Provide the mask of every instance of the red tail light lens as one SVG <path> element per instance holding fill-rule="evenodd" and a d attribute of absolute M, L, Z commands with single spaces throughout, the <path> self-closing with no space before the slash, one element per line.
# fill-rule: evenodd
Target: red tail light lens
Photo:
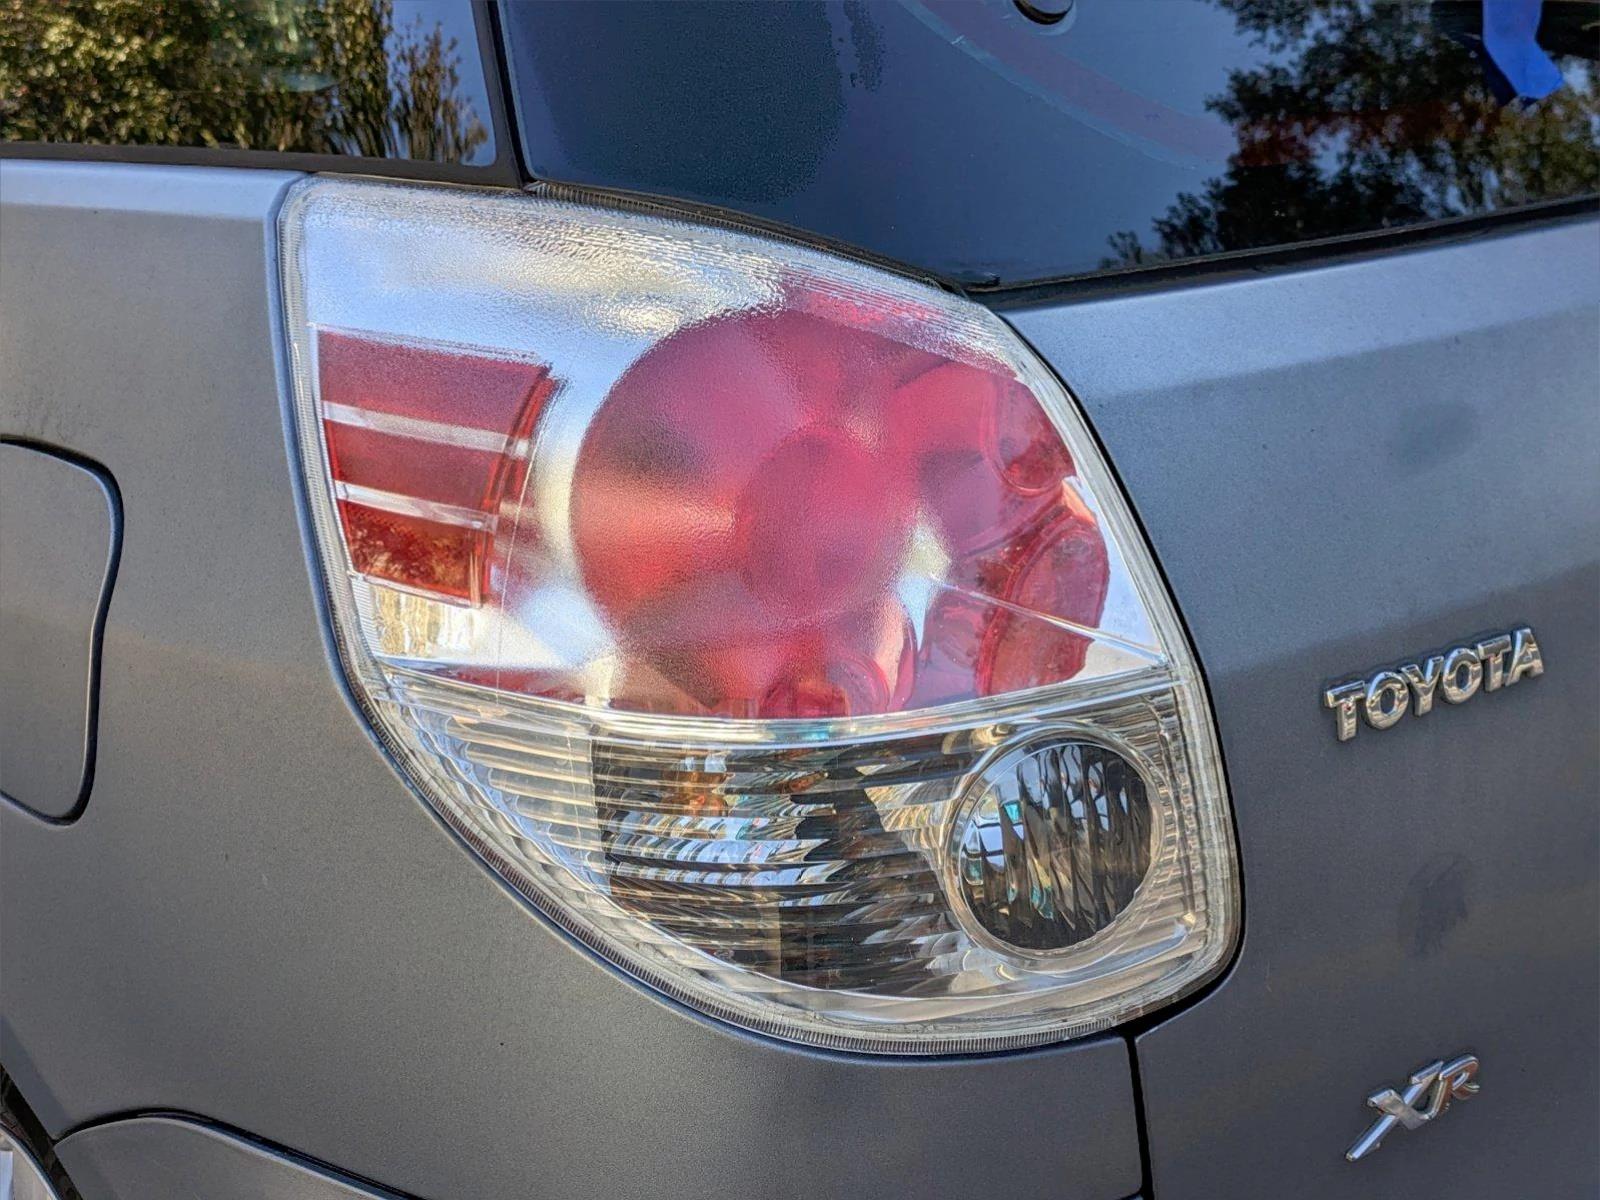
<path fill-rule="evenodd" d="M 751 718 L 854 716 L 900 711 L 911 703 L 924 661 L 968 664 L 960 679 L 947 670 L 941 684 L 946 702 L 990 694 L 994 662 L 1011 638 L 1050 639 L 993 604 L 970 623 L 936 622 L 917 639 L 917 613 L 896 591 L 918 538 L 946 561 L 940 577 L 923 567 L 927 584 L 1001 598 L 1018 567 L 1047 540 L 1102 543 L 1095 517 L 1071 492 L 1071 457 L 1033 399 L 998 365 L 963 363 L 795 308 L 738 314 L 688 326 L 657 343 L 627 369 L 609 393 L 585 436 L 573 482 L 573 530 L 584 583 L 607 615 L 639 686 L 626 685 L 608 698 L 613 707 Z M 1057 562 L 1066 573 L 1029 594 L 1092 629 L 1101 615 L 1109 566 L 1103 551 Z M 1069 679 L 1083 666 L 1081 653 L 1049 660 L 1066 673 L 1036 678 L 1028 687 Z"/>
<path fill-rule="evenodd" d="M 345 539 L 355 569 L 370 578 L 450 600 L 477 603 L 485 597 L 489 559 L 503 504 L 516 498 L 526 477 L 533 428 L 549 388 L 547 370 L 534 364 L 496 359 L 459 351 L 387 342 L 329 329 L 320 333 L 316 343 L 319 391 L 329 467 Z"/>
<path fill-rule="evenodd" d="M 1205 701 L 1168 599 L 1069 398 L 996 317 L 962 300 L 822 254 L 667 221 L 489 194 L 319 180 L 298 190 L 283 215 L 285 296 L 295 369 L 296 419 L 343 664 L 372 721 L 426 797 L 540 910 L 605 956 L 690 1005 L 777 1036 L 858 1049 L 922 1052 L 1032 1044 L 1099 1027 L 1191 988 L 1219 965 L 1233 932 L 1232 849 Z"/>
<path fill-rule="evenodd" d="M 687 326 L 649 348 L 616 381 L 584 434 L 571 485 L 571 526 L 581 583 L 608 620 L 622 672 L 605 700 L 612 709 L 747 718 L 866 716 L 1064 682 L 1082 670 L 1090 638 L 1049 618 L 1092 631 L 1100 620 L 1111 570 L 1096 516 L 1074 491 L 1071 455 L 1035 399 L 999 364 L 959 362 L 798 308 L 738 313 Z M 536 595 L 550 573 L 538 550 L 537 494 L 524 495 L 538 415 L 555 382 L 539 364 L 322 330 L 316 340 L 320 414 L 342 530 L 353 569 L 372 580 L 468 605 Z M 930 623 L 897 593 L 916 539 L 940 556 Z M 514 690 L 566 698 L 580 685 L 569 672 L 522 673 Z M 489 578 L 499 545 L 499 583 Z"/>

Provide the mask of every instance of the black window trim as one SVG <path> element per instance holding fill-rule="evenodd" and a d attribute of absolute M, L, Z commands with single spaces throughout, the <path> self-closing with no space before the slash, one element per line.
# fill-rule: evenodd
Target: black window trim
<path fill-rule="evenodd" d="M 963 292 L 996 311 L 1121 292 L 1172 288 L 1297 269 L 1410 249 L 1501 235 L 1525 227 L 1591 219 L 1600 214 L 1600 192 L 1538 202 L 1486 212 L 1284 244 L 1250 248 L 1131 267 L 1115 267 L 996 286 L 965 286 Z"/>

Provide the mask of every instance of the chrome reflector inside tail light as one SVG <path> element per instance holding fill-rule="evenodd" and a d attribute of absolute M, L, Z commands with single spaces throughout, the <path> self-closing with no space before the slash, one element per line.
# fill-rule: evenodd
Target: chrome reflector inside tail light
<path fill-rule="evenodd" d="M 542 912 L 607 959 L 686 1004 L 747 1028 L 810 1044 L 899 1054 L 991 1050 L 1059 1040 L 1111 1026 L 1193 989 L 1222 965 L 1238 916 L 1232 837 L 1211 720 L 1191 654 L 1152 562 L 1071 398 L 1000 319 L 975 304 L 851 261 L 723 229 L 512 194 L 310 179 L 285 204 L 280 240 L 297 434 L 343 669 L 374 727 L 429 803 Z"/>

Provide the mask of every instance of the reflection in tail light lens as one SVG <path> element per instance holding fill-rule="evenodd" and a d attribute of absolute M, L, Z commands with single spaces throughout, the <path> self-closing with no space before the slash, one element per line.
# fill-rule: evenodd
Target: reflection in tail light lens
<path fill-rule="evenodd" d="M 1101 1028 L 1190 990 L 1219 967 L 1235 930 L 1233 862 L 1209 713 L 1171 604 L 1069 397 L 999 320 L 975 305 L 841 259 L 724 231 L 507 195 L 324 180 L 300 185 L 283 215 L 284 282 L 300 444 L 343 665 L 372 722 L 420 790 L 494 867 L 563 928 L 635 975 L 705 1012 L 782 1037 L 852 1049 L 930 1053 L 1027 1045 Z M 1056 753 L 1017 757 L 1053 801 L 972 808 L 982 771 L 1045 731 L 1125 767 L 1048 780 L 1082 758 Z M 1085 881 L 1114 900 L 1070 912 L 1027 891 L 1036 880 Z"/>

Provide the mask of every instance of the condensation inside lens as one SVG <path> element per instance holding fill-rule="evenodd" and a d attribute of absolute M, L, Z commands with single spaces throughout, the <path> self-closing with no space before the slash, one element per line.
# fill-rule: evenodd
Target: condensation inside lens
<path fill-rule="evenodd" d="M 1047 953 L 1072 947 L 1106 930 L 1129 906 L 1150 870 L 1156 816 L 1144 778 L 1128 758 L 1107 746 L 1065 733 L 1033 734 L 991 758 L 967 787 L 953 849 L 957 887 L 973 922 L 1000 945 L 1026 952 Z"/>
<path fill-rule="evenodd" d="M 554 923 L 624 970 L 686 1004 L 741 1026 L 809 1044 L 892 1053 L 952 1053 L 1033 1045 L 1103 1029 L 1199 985 L 1225 957 L 1235 923 L 1232 847 L 1208 710 L 1169 601 L 1073 402 L 996 316 L 961 299 L 818 252 L 656 218 L 502 194 L 323 179 L 299 185 L 282 214 L 283 279 L 301 454 L 342 663 L 370 720 L 420 791 L 482 857 Z M 974 801 L 973 778 L 1036 737 L 1055 747 L 1064 783 L 1023 814 L 1079 858 L 1033 872 L 1054 894 L 1023 899 L 1028 863 L 980 865 L 974 893 L 955 869 L 957 823 L 977 817 L 976 847 L 1007 824 Z"/>

